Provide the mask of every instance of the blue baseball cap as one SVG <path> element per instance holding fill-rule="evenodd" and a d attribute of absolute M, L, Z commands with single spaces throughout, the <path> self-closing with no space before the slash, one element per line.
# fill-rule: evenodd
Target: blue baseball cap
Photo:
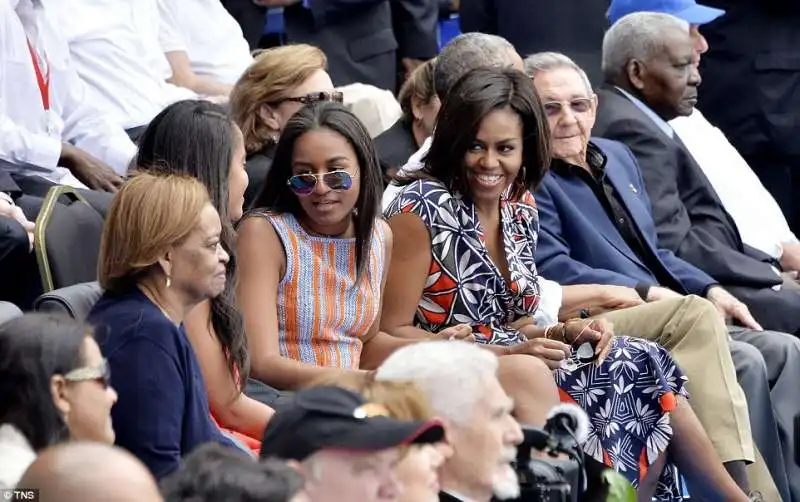
<path fill-rule="evenodd" d="M 710 22 L 725 14 L 724 10 L 701 5 L 692 0 L 612 0 L 607 16 L 611 24 L 615 23 L 624 16 L 637 12 L 652 12 L 668 14 L 683 20 L 692 25 L 702 25 Z"/>

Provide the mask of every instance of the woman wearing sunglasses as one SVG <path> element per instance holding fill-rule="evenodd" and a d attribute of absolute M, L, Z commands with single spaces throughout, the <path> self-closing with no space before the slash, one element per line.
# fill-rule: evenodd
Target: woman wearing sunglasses
<path fill-rule="evenodd" d="M 251 348 L 252 376 L 282 391 L 300 388 L 316 380 L 348 373 L 364 377 L 398 347 L 432 339 L 476 341 L 469 325 L 454 325 L 435 333 L 423 333 L 415 339 L 400 339 L 379 330 L 383 293 L 392 247 L 392 233 L 379 215 L 379 204 L 382 193 L 382 173 L 376 151 L 366 129 L 351 112 L 334 103 L 320 103 L 304 108 L 289 120 L 280 141 L 264 193 L 258 202 L 261 208 L 243 221 L 238 236 L 238 295 Z M 557 400 L 556 388 L 543 362 L 538 365 L 521 355 L 501 359 L 500 378 L 504 388 L 515 400 L 519 408 L 542 417 Z"/>
<path fill-rule="evenodd" d="M 0 490 L 13 487 L 39 452 L 49 446 L 68 440 L 80 440 L 113 443 L 115 437 L 110 415 L 111 409 L 118 397 L 109 384 L 109 370 L 89 327 L 68 317 L 50 314 L 27 314 L 0 325 Z"/>
<path fill-rule="evenodd" d="M 281 137 L 264 191 L 257 202 L 259 209 L 247 216 L 240 226 L 237 245 L 239 269 L 237 291 L 251 348 L 252 376 L 278 389 L 296 389 L 333 372 L 360 372 L 360 368 L 373 369 L 396 347 L 405 343 L 377 330 L 383 284 L 393 238 L 386 224 L 379 219 L 379 203 L 382 191 L 382 175 L 376 152 L 367 131 L 355 116 L 341 105 L 333 103 L 315 103 L 302 109 L 289 120 Z"/>
<path fill-rule="evenodd" d="M 250 209 L 264 186 L 279 136 L 289 118 L 305 104 L 322 101 L 343 102 L 342 93 L 334 90 L 334 86 L 327 72 L 327 60 L 325 54 L 316 47 L 304 44 L 296 44 L 264 50 L 258 54 L 252 64 L 235 85 L 230 97 L 231 116 L 242 131 L 247 155 L 246 169 L 251 181 L 245 196 L 245 208 Z"/>

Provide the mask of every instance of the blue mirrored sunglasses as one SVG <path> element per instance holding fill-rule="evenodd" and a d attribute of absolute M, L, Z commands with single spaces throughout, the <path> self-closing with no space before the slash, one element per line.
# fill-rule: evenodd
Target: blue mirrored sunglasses
<path fill-rule="evenodd" d="M 294 193 L 299 196 L 306 196 L 311 194 L 314 190 L 319 178 L 332 190 L 349 190 L 352 185 L 352 180 L 353 176 L 345 170 L 338 170 L 325 173 L 317 174 L 308 173 L 296 175 L 289 178 L 287 184 Z"/>

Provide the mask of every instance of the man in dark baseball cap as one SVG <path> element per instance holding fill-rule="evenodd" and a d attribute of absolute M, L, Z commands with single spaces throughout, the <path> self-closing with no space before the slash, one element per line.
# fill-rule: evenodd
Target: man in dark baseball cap
<path fill-rule="evenodd" d="M 442 423 L 437 420 L 425 422 L 401 421 L 390 418 L 385 407 L 367 401 L 359 394 L 337 387 L 317 387 L 297 392 L 286 406 L 281 407 L 270 420 L 262 444 L 260 458 L 274 457 L 286 460 L 297 467 L 306 477 L 306 490 L 312 502 L 345 501 L 372 502 L 391 502 L 399 496 L 399 487 L 393 468 L 402 455 L 402 446 L 414 444 L 435 443 L 444 440 L 445 435 Z"/>

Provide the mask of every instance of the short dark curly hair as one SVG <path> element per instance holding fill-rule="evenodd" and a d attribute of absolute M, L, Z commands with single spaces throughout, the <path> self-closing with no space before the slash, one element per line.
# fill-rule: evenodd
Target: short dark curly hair
<path fill-rule="evenodd" d="M 175 472 L 162 480 L 161 489 L 165 502 L 214 502 L 222 500 L 229 502 L 288 502 L 304 487 L 304 479 L 299 473 L 281 461 L 275 460 L 267 460 L 257 461 L 243 453 L 216 443 L 210 443 L 199 447 L 188 456 L 181 467 Z"/>

